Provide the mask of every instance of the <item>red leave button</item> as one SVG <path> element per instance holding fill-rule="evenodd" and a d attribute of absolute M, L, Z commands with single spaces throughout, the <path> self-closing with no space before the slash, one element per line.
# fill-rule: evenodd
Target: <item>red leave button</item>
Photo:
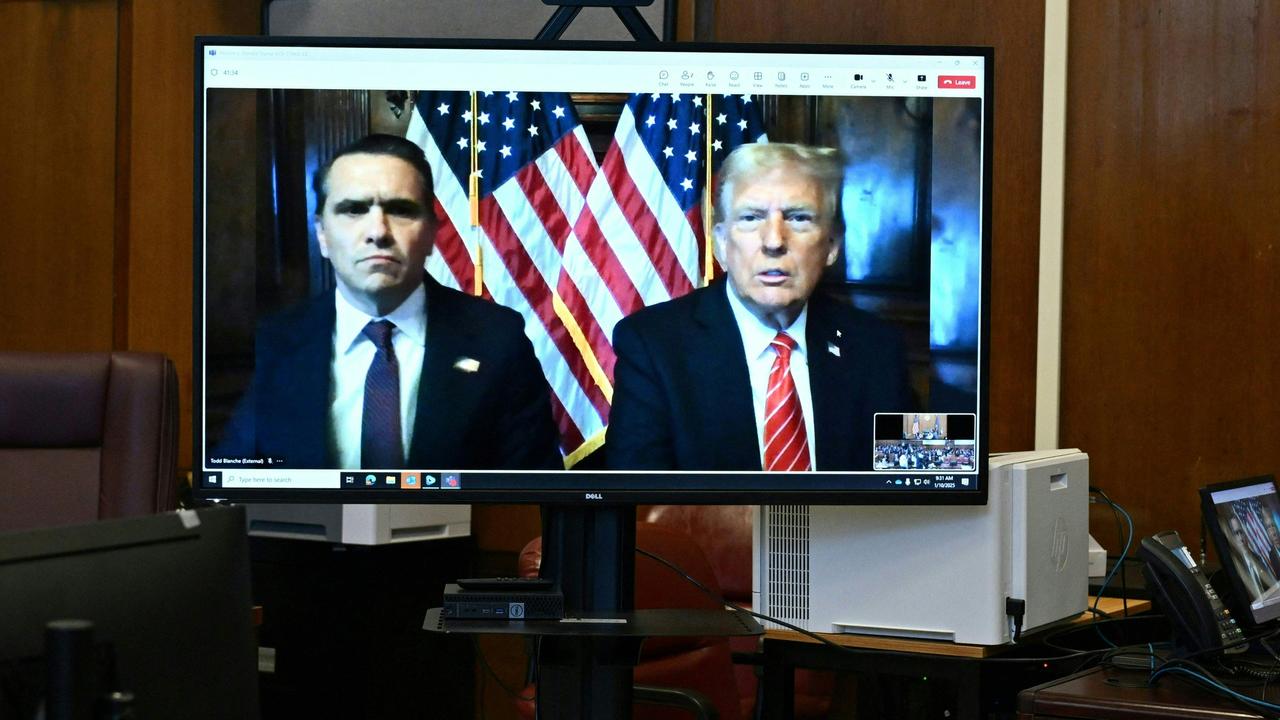
<path fill-rule="evenodd" d="M 976 86 L 976 76 L 970 75 L 940 75 L 937 79 L 939 89 L 974 89 Z"/>

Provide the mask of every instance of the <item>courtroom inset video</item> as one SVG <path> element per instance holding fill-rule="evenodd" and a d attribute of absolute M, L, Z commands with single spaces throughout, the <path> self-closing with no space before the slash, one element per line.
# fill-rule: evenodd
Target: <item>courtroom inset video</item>
<path fill-rule="evenodd" d="M 726 269 L 715 247 L 714 178 L 728 153 L 752 143 L 794 143 L 833 150 L 844 173 L 833 221 L 838 250 L 815 290 L 891 329 L 900 346 L 909 402 L 865 413 L 921 409 L 919 437 L 900 428 L 882 439 L 876 414 L 874 469 L 975 469 L 972 420 L 977 404 L 982 235 L 982 102 L 979 98 L 669 95 L 642 93 L 534 93 L 505 91 L 212 89 L 206 94 L 204 336 L 206 462 L 228 467 L 355 468 L 376 451 L 380 468 L 490 470 L 606 468 L 616 375 L 615 328 L 624 317 L 723 281 Z M 311 184 L 338 151 L 373 134 L 404 138 L 422 150 L 431 178 L 431 191 L 416 194 L 416 174 L 401 178 L 404 202 L 383 205 L 357 180 L 386 176 L 384 165 L 353 166 L 350 155 L 334 163 L 320 189 Z M 428 226 L 428 239 L 404 251 L 354 257 L 342 245 L 352 212 L 386 215 L 388 227 Z M 394 355 L 397 365 L 382 376 L 399 382 L 378 397 L 400 400 L 395 430 L 379 438 L 362 437 L 359 406 L 371 358 Z M 351 324 L 348 305 L 373 317 L 407 312 L 377 300 L 386 296 L 424 308 L 411 262 L 423 262 L 426 318 L 394 327 L 391 353 Z M 872 470 L 868 417 L 851 434 L 857 462 L 824 465 L 821 428 L 815 439 L 816 470 Z M 807 350 L 847 361 L 848 351 L 827 343 Z M 369 290 L 394 274 L 404 293 Z M 431 314 L 455 306 L 458 325 Z M 506 308 L 490 312 L 470 299 Z M 740 469 L 762 470 L 757 458 Z"/>
<path fill-rule="evenodd" d="M 920 470 L 942 470 L 971 471 L 976 468 L 974 430 L 975 414 L 888 413 L 876 415 L 876 436 L 873 464 L 874 470 L 887 471 Z"/>
<path fill-rule="evenodd" d="M 1222 560 L 1231 562 L 1238 577 L 1249 595 L 1247 600 L 1254 611 L 1280 602 L 1280 531 L 1277 526 L 1280 521 L 1280 497 L 1273 491 L 1216 504 L 1215 508 L 1222 534 L 1230 547 L 1230 557 Z"/>

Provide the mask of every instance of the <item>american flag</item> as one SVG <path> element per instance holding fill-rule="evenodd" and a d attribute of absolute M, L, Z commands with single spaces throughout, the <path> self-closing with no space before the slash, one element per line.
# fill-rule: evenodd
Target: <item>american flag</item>
<path fill-rule="evenodd" d="M 714 96 L 652 93 L 631 95 L 621 114 L 615 133 L 589 197 L 599 231 L 633 284 L 614 289 L 623 316 L 647 305 L 677 297 L 703 284 L 709 273 L 702 203 L 707 182 L 707 155 L 711 156 L 713 174 L 729 151 L 746 142 L 766 140 L 759 104 L 750 96 Z"/>
<path fill-rule="evenodd" d="M 549 384 L 568 467 L 602 444 L 611 400 L 614 356 L 610 340 L 614 325 L 624 316 L 647 305 L 682 295 L 703 283 L 707 260 L 701 213 L 708 149 L 714 170 L 727 153 L 744 142 L 765 140 L 761 112 L 750 96 L 724 96 L 639 94 L 629 97 L 602 165 L 598 166 L 570 96 L 555 92 L 418 92 L 408 138 L 423 147 L 434 176 L 439 228 L 427 270 L 445 285 L 476 292 L 476 247 L 482 264 L 482 294 L 521 313 Z M 470 188 L 474 160 L 476 188 Z"/>
<path fill-rule="evenodd" d="M 1269 531 L 1265 510 L 1258 498 L 1246 498 L 1235 503 L 1233 509 L 1243 528 L 1246 540 L 1252 551 L 1265 563 L 1271 575 L 1271 581 L 1280 576 L 1280 558 L 1277 558 L 1277 550 L 1275 540 Z"/>

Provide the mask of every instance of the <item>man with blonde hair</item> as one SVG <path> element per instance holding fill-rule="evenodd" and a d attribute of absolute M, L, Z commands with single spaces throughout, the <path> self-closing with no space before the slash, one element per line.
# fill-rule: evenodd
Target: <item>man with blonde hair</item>
<path fill-rule="evenodd" d="M 842 300 L 815 292 L 824 273 L 839 258 L 838 198 L 842 183 L 842 164 L 835 150 L 792 144 L 747 144 L 732 152 L 721 167 L 716 203 L 716 254 L 727 275 L 683 297 L 647 308 L 621 321 L 614 330 L 615 389 L 606 446 L 608 465 L 615 469 L 808 471 L 872 469 L 875 412 L 907 412 L 914 408 L 901 342 L 895 330 Z"/>

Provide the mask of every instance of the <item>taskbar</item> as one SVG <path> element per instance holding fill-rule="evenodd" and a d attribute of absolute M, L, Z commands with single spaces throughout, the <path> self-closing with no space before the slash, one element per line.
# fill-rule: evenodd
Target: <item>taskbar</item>
<path fill-rule="evenodd" d="M 262 470 L 252 468 L 244 469 L 205 470 L 200 480 L 203 489 L 312 490 L 410 491 L 423 490 L 456 490 L 462 488 L 462 475 L 457 472 L 402 470 L 334 470 L 325 469 Z"/>
<path fill-rule="evenodd" d="M 229 490 L 280 491 L 308 490 L 402 492 L 469 489 L 482 491 L 532 489 L 555 491 L 570 490 L 658 490 L 657 479 L 670 482 L 670 473 L 525 471 L 518 472 L 415 470 L 388 470 L 296 469 L 246 467 L 228 468 L 206 469 L 200 474 L 200 488 L 206 491 Z M 796 490 L 923 492 L 936 491 L 972 491 L 978 489 L 977 473 L 955 472 L 878 472 L 845 473 L 786 473 L 786 481 Z M 758 472 L 712 473 L 678 473 L 681 490 L 777 490 L 783 474 Z"/>

